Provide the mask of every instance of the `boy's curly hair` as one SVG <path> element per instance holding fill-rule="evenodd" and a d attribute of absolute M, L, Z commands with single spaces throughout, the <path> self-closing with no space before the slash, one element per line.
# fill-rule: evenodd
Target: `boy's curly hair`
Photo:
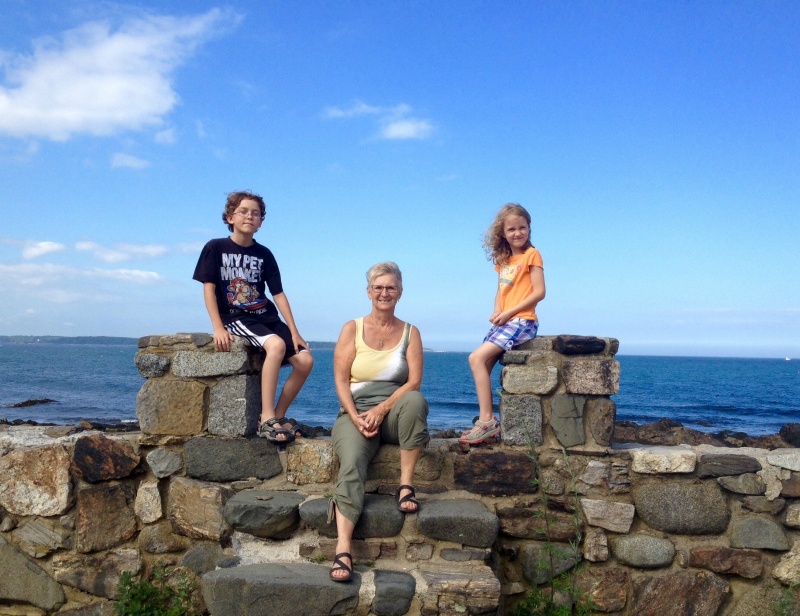
<path fill-rule="evenodd" d="M 228 222 L 228 217 L 233 215 L 234 212 L 239 206 L 243 200 L 252 200 L 258 203 L 261 213 L 261 220 L 264 220 L 266 212 L 266 206 L 262 197 L 258 194 L 247 191 L 236 191 L 228 194 L 224 210 L 222 214 L 222 220 L 228 226 L 229 231 L 233 232 L 233 225 Z"/>

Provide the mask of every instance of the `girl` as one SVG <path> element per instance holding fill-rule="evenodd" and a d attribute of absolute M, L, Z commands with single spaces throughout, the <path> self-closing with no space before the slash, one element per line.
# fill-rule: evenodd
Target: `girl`
<path fill-rule="evenodd" d="M 538 250 L 530 242 L 530 214 L 519 204 L 509 203 L 501 208 L 485 235 L 484 246 L 488 257 L 492 260 L 499 275 L 498 289 L 495 297 L 494 310 L 489 319 L 493 326 L 481 345 L 469 355 L 469 362 L 475 383 L 480 412 L 473 428 L 460 437 L 459 443 L 475 445 L 494 439 L 500 434 L 500 425 L 493 413 L 493 405 L 491 383 L 491 371 L 503 352 L 537 336 L 538 321 L 535 311 L 536 306 L 546 296 L 542 258 Z"/>

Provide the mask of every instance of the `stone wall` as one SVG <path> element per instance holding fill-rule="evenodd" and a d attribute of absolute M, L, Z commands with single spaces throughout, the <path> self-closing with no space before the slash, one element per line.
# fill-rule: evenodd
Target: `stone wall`
<path fill-rule="evenodd" d="M 196 582 L 195 604 L 214 616 L 305 614 L 501 614 L 537 585 L 547 589 L 552 576 L 566 571 L 600 614 L 768 615 L 800 575 L 800 453 L 795 449 L 774 450 L 696 446 L 658 447 L 613 443 L 615 408 L 610 396 L 618 391 L 617 341 L 573 336 L 541 337 L 503 356 L 501 405 L 502 443 L 465 450 L 453 439 L 434 439 L 420 459 L 415 480 L 422 509 L 406 516 L 395 508 L 399 449 L 383 445 L 369 469 L 367 505 L 355 533 L 356 576 L 351 584 L 335 584 L 326 575 L 335 547 L 335 528 L 327 523 L 327 502 L 338 468 L 328 438 L 308 438 L 280 447 L 254 436 L 258 415 L 258 352 L 236 343 L 230 353 L 217 353 L 208 334 L 142 337 L 135 363 L 146 380 L 136 401 L 141 433 L 106 435 L 70 427 L 5 427 L 0 434 L 0 615 L 109 616 L 122 571 L 143 575 L 161 560 Z"/>

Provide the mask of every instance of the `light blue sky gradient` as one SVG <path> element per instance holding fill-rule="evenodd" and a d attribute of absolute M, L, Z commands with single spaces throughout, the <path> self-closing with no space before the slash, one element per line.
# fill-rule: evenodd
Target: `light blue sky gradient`
<path fill-rule="evenodd" d="M 344 321 L 368 312 L 364 273 L 376 261 L 395 260 L 404 272 L 405 291 L 397 315 L 418 325 L 427 348 L 469 351 L 486 335 L 497 278 L 481 247 L 481 238 L 498 208 L 509 200 L 523 204 L 533 215 L 532 240 L 543 253 L 548 294 L 539 307 L 540 333 L 618 337 L 622 354 L 800 357 L 800 4 L 793 2 L 422 2 L 271 2 L 141 1 L 129 3 L 4 0 L 0 32 L 0 334 L 135 335 L 211 330 L 199 283 L 190 280 L 199 250 L 208 239 L 228 234 L 219 216 L 228 191 L 248 188 L 265 196 L 268 217 L 256 238 L 275 252 L 299 329 L 307 340 L 335 340 Z"/>

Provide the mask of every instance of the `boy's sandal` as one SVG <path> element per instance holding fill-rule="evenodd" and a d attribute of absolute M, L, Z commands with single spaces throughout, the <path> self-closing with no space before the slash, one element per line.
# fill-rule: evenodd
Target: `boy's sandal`
<path fill-rule="evenodd" d="M 459 443 L 471 445 L 477 445 L 491 440 L 495 440 L 501 431 L 499 424 L 494 417 L 491 420 L 484 422 L 477 419 L 473 428 L 463 434 L 459 439 Z"/>
<path fill-rule="evenodd" d="M 281 428 L 279 420 L 275 418 L 271 418 L 260 424 L 258 431 L 258 436 L 261 436 L 274 443 L 282 444 L 289 443 L 295 440 L 294 435 L 288 430 Z M 279 435 L 283 437 L 278 438 Z"/>
<path fill-rule="evenodd" d="M 305 433 L 302 429 L 299 423 L 294 419 L 284 417 L 284 418 L 277 420 L 281 427 L 281 428 L 291 433 L 295 438 L 300 437 L 306 437 Z M 288 425 L 290 427 L 285 427 Z"/>
<path fill-rule="evenodd" d="M 350 582 L 352 578 L 352 574 L 353 570 L 352 565 L 353 561 L 351 553 L 343 552 L 335 555 L 332 568 L 330 570 L 329 575 L 331 579 L 336 582 Z M 338 577 L 333 575 L 336 571 L 345 571 L 348 575 Z M 351 566 L 349 566 L 342 560 L 343 556 L 350 559 Z"/>
<path fill-rule="evenodd" d="M 409 485 L 400 485 L 396 495 L 396 505 L 398 510 L 405 514 L 410 513 L 417 513 L 419 510 L 419 503 L 415 497 L 415 488 Z M 405 509 L 400 506 L 405 503 L 411 503 L 417 506 L 413 509 Z M 411 492 L 402 498 L 400 495 L 403 490 L 408 490 Z"/>

